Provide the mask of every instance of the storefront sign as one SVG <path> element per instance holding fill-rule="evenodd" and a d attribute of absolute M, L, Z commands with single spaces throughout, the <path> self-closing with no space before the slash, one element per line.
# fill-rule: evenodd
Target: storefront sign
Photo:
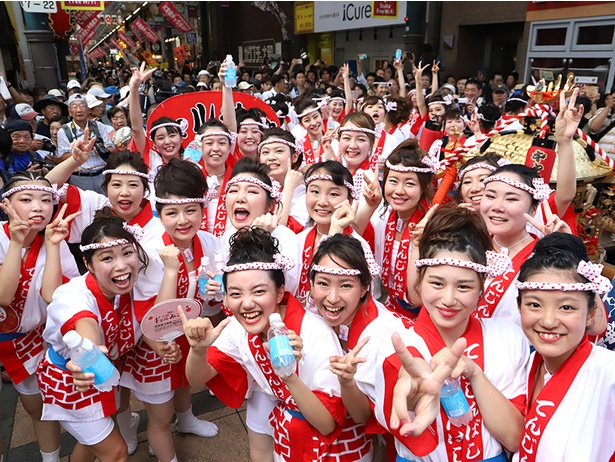
<path fill-rule="evenodd" d="M 246 65 L 254 65 L 258 66 L 262 65 L 265 57 L 275 54 L 275 39 L 271 39 L 267 40 L 242 42 L 243 60 Z"/>
<path fill-rule="evenodd" d="M 127 46 L 131 48 L 136 46 L 135 42 L 123 31 L 119 30 L 121 31 L 118 31 L 118 39 L 125 43 Z"/>
<path fill-rule="evenodd" d="M 176 29 L 182 32 L 187 32 L 192 31 L 192 27 L 187 20 L 175 7 L 171 2 L 162 2 L 159 6 L 159 10 L 166 16 Z"/>
<path fill-rule="evenodd" d="M 111 45 L 115 48 L 119 50 L 122 50 L 124 47 L 113 37 L 111 37 L 110 40 Z"/>
<path fill-rule="evenodd" d="M 366 1 L 348 2 L 326 2 L 316 1 L 314 4 L 314 32 L 322 32 L 394 25 L 399 24 L 404 24 L 404 17 L 406 10 L 406 1 L 376 1 L 370 2 Z"/>
<path fill-rule="evenodd" d="M 94 17 L 90 19 L 90 21 L 85 24 L 83 24 L 81 28 L 77 34 L 82 40 L 97 28 L 97 27 L 101 22 L 100 18 L 98 16 L 94 16 Z"/>
<path fill-rule="evenodd" d="M 21 1 L 20 3 L 22 8 L 25 12 L 34 13 L 57 13 L 57 6 L 55 1 Z"/>
<path fill-rule="evenodd" d="M 306 34 L 314 32 L 314 2 L 296 2 L 294 6 L 295 22 L 295 34 Z"/>
<path fill-rule="evenodd" d="M 104 11 L 104 1 L 61 1 L 61 8 L 64 10 L 89 10 Z"/>
<path fill-rule="evenodd" d="M 158 34 L 141 18 L 137 18 L 132 24 L 131 27 L 134 31 L 138 31 L 140 33 L 148 40 L 152 43 L 154 43 L 159 40 Z"/>

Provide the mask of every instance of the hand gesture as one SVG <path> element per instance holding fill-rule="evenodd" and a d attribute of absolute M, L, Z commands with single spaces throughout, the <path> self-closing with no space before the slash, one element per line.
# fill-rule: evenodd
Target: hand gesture
<path fill-rule="evenodd" d="M 79 216 L 83 212 L 78 211 L 64 218 L 68 204 L 65 203 L 62 207 L 53 221 L 45 227 L 45 242 L 51 245 L 58 245 L 65 240 L 69 233 L 69 224 L 75 217 Z"/>
<path fill-rule="evenodd" d="M 348 226 L 349 226 L 354 222 L 358 206 L 358 200 L 355 204 L 351 205 L 349 199 L 337 204 L 331 218 L 330 230 L 331 234 L 340 233 Z"/>
<path fill-rule="evenodd" d="M 573 137 L 583 116 L 584 108 L 581 104 L 578 109 L 575 106 L 576 100 L 579 93 L 579 89 L 575 88 L 570 98 L 568 105 L 566 107 L 564 90 L 560 92 L 560 109 L 555 122 L 555 129 L 556 137 L 560 140 L 572 141 Z"/>
<path fill-rule="evenodd" d="M 436 74 L 438 73 L 440 69 L 439 67 L 440 61 L 433 60 L 432 67 L 432 74 Z"/>
<path fill-rule="evenodd" d="M 342 161 L 341 156 L 339 152 L 335 152 L 332 147 L 332 140 L 338 138 L 339 126 L 332 130 L 328 130 L 326 134 L 321 138 L 321 143 L 325 152 L 324 153 L 325 160 L 334 160 L 341 163 Z"/>
<path fill-rule="evenodd" d="M 423 233 L 424 228 L 434 213 L 438 206 L 438 203 L 429 209 L 425 215 L 418 224 L 415 225 L 411 223 L 408 225 L 413 227 L 410 233 L 411 242 L 413 246 L 418 246 Z"/>
<path fill-rule="evenodd" d="M 370 337 L 365 337 L 351 350 L 344 357 L 334 356 L 330 357 L 330 371 L 336 375 L 341 385 L 351 385 L 354 381 L 354 377 L 356 373 L 358 364 L 366 362 L 366 358 L 360 357 L 356 357 L 365 345 L 369 341 Z"/>
<path fill-rule="evenodd" d="M 149 79 L 158 68 L 152 68 L 148 70 L 145 70 L 146 64 L 145 62 L 142 62 L 140 68 L 133 69 L 133 73 L 129 82 L 129 86 L 131 90 L 138 91 L 140 85 Z"/>
<path fill-rule="evenodd" d="M 462 355 L 450 374 L 450 378 L 457 379 L 462 376 L 469 380 L 479 372 L 480 370 L 479 366 L 471 359 L 464 355 Z M 452 365 L 455 363 L 451 359 L 452 351 L 446 347 L 436 353 L 431 359 L 429 364 L 432 370 L 436 370 L 444 362 L 450 361 L 448 365 Z"/>
<path fill-rule="evenodd" d="M 418 65 L 418 67 L 413 66 L 413 74 L 416 82 L 420 81 L 420 79 L 423 73 L 429 66 L 428 64 L 424 66 L 422 66 L 422 61 L 420 61 Z"/>
<path fill-rule="evenodd" d="M 303 343 L 301 338 L 295 331 L 288 329 L 288 335 L 290 342 L 290 344 L 293 349 L 293 353 L 296 358 L 297 363 L 302 359 L 302 355 Z"/>
<path fill-rule="evenodd" d="M 288 159 L 288 164 L 287 171 L 284 180 L 284 192 L 288 189 L 292 192 L 299 186 L 303 183 L 304 177 L 299 171 L 292 169 L 292 159 Z"/>
<path fill-rule="evenodd" d="M 569 225 L 563 220 L 558 217 L 558 215 L 552 213 L 552 211 L 547 201 L 543 201 L 543 206 L 545 218 L 544 223 L 537 220 L 531 215 L 524 213 L 524 218 L 545 236 L 554 232 L 561 232 L 571 234 L 573 233 Z"/>
<path fill-rule="evenodd" d="M 161 250 L 159 254 L 164 266 L 164 270 L 174 270 L 178 272 L 180 268 L 180 258 L 179 260 L 180 250 L 175 245 L 171 244 L 166 246 Z"/>
<path fill-rule="evenodd" d="M 439 396 L 444 381 L 449 377 L 456 366 L 466 346 L 466 339 L 457 340 L 446 357 L 442 359 L 436 370 L 432 370 L 424 360 L 412 357 L 398 334 L 394 332 L 392 339 L 396 353 L 401 361 L 402 367 L 398 381 L 394 389 L 393 404 L 391 415 L 390 427 L 394 430 L 399 428 L 401 435 L 405 436 L 409 435 L 418 436 L 437 418 L 440 408 Z M 414 412 L 415 418 L 411 421 L 409 410 Z"/>
<path fill-rule="evenodd" d="M 181 361 L 182 357 L 181 349 L 177 343 L 173 341 L 167 343 L 161 343 L 161 344 L 157 352 L 162 358 L 164 363 L 169 364 L 176 364 Z"/>
<path fill-rule="evenodd" d="M 211 322 L 208 318 L 197 318 L 188 320 L 186 317 L 181 305 L 178 305 L 178 313 L 187 339 L 191 348 L 198 351 L 209 347 L 217 339 L 224 328 L 228 325 L 232 318 L 228 318 L 224 320 L 214 328 Z"/>
<path fill-rule="evenodd" d="M 371 207 L 376 207 L 381 204 L 382 198 L 382 191 L 380 187 L 379 180 L 379 164 L 377 164 L 373 179 L 371 181 L 364 171 L 363 176 L 364 180 L 363 185 L 363 190 L 362 192 L 367 204 Z"/>
<path fill-rule="evenodd" d="M 90 132 L 89 127 L 85 127 L 83 138 L 80 140 L 75 139 L 70 145 L 70 150 L 68 151 L 72 153 L 72 159 L 79 165 L 81 165 L 87 161 L 90 153 L 92 150 L 96 141 L 96 137 L 90 138 Z"/>
<path fill-rule="evenodd" d="M 21 218 L 16 212 L 8 198 L 5 198 L 0 204 L 0 208 L 5 212 L 9 219 L 9 228 L 11 240 L 22 246 L 26 238 L 30 231 L 30 225 L 28 221 Z"/>
<path fill-rule="evenodd" d="M 471 113 L 471 115 L 470 120 L 468 126 L 471 130 L 476 136 L 480 135 L 481 131 L 480 130 L 480 124 L 478 119 L 478 115 L 476 111 L 475 111 Z"/>
<path fill-rule="evenodd" d="M 255 218 L 252 224 L 253 227 L 257 226 L 262 228 L 271 233 L 275 230 L 278 225 L 280 220 L 280 216 L 276 213 L 267 213 Z"/>

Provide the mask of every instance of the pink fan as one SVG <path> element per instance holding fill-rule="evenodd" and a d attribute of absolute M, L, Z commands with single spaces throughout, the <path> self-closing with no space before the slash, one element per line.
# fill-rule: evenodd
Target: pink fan
<path fill-rule="evenodd" d="M 178 298 L 165 301 L 157 304 L 150 309 L 144 317 L 141 323 L 141 329 L 144 335 L 148 338 L 155 341 L 161 341 L 169 343 L 184 334 L 182 324 L 178 312 L 178 306 L 182 307 L 187 319 L 193 319 L 200 316 L 202 307 L 200 303 L 193 299 Z"/>

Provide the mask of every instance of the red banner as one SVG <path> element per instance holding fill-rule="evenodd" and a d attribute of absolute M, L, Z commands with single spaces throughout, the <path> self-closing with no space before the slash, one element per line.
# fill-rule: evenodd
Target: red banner
<path fill-rule="evenodd" d="M 110 43 L 114 46 L 113 47 L 119 50 L 121 50 L 124 48 L 115 38 L 111 37 L 110 39 Z"/>
<path fill-rule="evenodd" d="M 97 16 L 95 16 L 88 22 L 82 25 L 81 28 L 78 33 L 78 35 L 83 41 L 83 38 L 88 36 L 89 34 L 93 33 L 101 22 L 100 18 Z"/>
<path fill-rule="evenodd" d="M 187 123 L 187 134 L 182 143 L 185 148 L 192 141 L 199 127 L 212 117 L 220 118 L 222 111 L 222 91 L 199 91 L 173 96 L 159 104 L 148 118 L 147 130 L 149 134 L 152 122 L 163 116 L 169 117 L 175 120 L 184 119 Z M 264 111 L 269 120 L 268 124 L 272 127 L 279 126 L 279 118 L 268 104 L 256 97 L 245 93 L 233 92 L 233 97 L 236 107 L 242 106 L 247 109 L 256 107 Z"/>
<path fill-rule="evenodd" d="M 90 42 L 94 37 L 97 31 L 93 30 L 86 35 L 82 37 L 81 38 L 82 46 L 85 46 L 90 43 Z"/>
<path fill-rule="evenodd" d="M 78 24 L 83 27 L 84 25 L 99 14 L 97 11 L 77 11 L 72 13 L 77 23 Z"/>
<path fill-rule="evenodd" d="M 132 23 L 131 27 L 135 32 L 137 31 L 143 35 L 146 39 L 153 43 L 157 42 L 159 39 L 158 35 L 142 18 L 138 18 Z"/>
<path fill-rule="evenodd" d="M 58 9 L 56 13 L 52 13 L 48 14 L 49 20 L 49 25 L 51 29 L 54 33 L 55 37 L 60 38 L 65 38 L 69 37 L 74 28 L 74 24 L 71 21 L 70 13 L 63 10 Z"/>
<path fill-rule="evenodd" d="M 131 48 L 136 46 L 135 42 L 123 31 L 118 31 L 118 39 L 125 43 L 127 46 Z"/>
<path fill-rule="evenodd" d="M 173 25 L 177 29 L 182 32 L 187 32 L 192 31 L 192 27 L 187 20 L 175 7 L 171 2 L 166 1 L 159 4 L 159 10 Z"/>

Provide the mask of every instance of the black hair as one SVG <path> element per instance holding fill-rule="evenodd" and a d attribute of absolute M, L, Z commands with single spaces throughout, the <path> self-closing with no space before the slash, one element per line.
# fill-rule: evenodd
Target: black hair
<path fill-rule="evenodd" d="M 239 176 L 244 173 L 250 174 L 269 186 L 272 186 L 272 180 L 269 176 L 269 172 L 270 170 L 268 166 L 260 163 L 257 159 L 251 157 L 245 156 L 238 160 L 232 170 L 230 178 L 233 178 Z M 271 196 L 271 191 L 264 190 L 267 196 L 267 207 L 270 207 L 274 200 Z"/>
<path fill-rule="evenodd" d="M 484 104 L 478 108 L 478 112 L 484 117 L 480 121 L 481 128 L 488 130 L 492 129 L 502 114 L 502 112 L 499 107 L 492 103 Z"/>
<path fill-rule="evenodd" d="M 498 175 L 502 173 L 513 173 L 521 179 L 521 182 L 534 189 L 533 182 L 534 179 L 540 178 L 538 171 L 534 168 L 529 167 L 521 164 L 509 164 L 500 167 L 495 171 L 489 175 L 489 177 Z M 538 201 L 528 192 L 530 195 L 532 207 L 538 206 Z"/>
<path fill-rule="evenodd" d="M 213 117 L 209 119 L 206 122 L 200 126 L 198 130 L 198 134 L 204 134 L 207 129 L 212 128 L 219 128 L 220 130 L 230 134 L 229 130 L 223 122 L 214 117 Z M 229 143 L 230 145 L 230 140 Z"/>
<path fill-rule="evenodd" d="M 375 132 L 375 123 L 371 116 L 366 113 L 362 111 L 353 111 L 345 116 L 340 123 L 340 127 L 345 127 L 347 123 L 351 123 L 357 127 L 371 130 Z M 372 147 L 375 144 L 376 138 L 374 134 L 365 132 L 364 134 L 367 136 Z M 371 155 L 371 149 L 370 151 L 368 155 Z"/>
<path fill-rule="evenodd" d="M 165 128 L 168 133 L 176 133 L 182 136 L 182 130 L 177 126 L 169 126 L 159 127 L 160 125 L 168 123 L 173 123 L 178 124 L 177 120 L 175 120 L 169 117 L 164 116 L 155 120 L 152 124 L 150 130 L 150 139 L 154 140 L 155 136 L 155 132 L 156 132 L 158 128 Z"/>
<path fill-rule="evenodd" d="M 306 111 L 306 110 L 314 108 L 315 110 L 318 106 L 318 105 L 312 98 L 308 97 L 304 97 L 299 99 L 295 102 L 295 108 L 297 115 L 299 115 Z M 320 109 L 318 109 L 318 112 L 320 112 Z"/>
<path fill-rule="evenodd" d="M 410 115 L 410 108 L 409 108 L 405 98 L 398 96 L 387 96 L 387 102 L 392 102 L 397 104 L 396 108 L 387 112 L 386 116 L 390 121 L 393 125 L 397 125 L 408 120 Z"/>
<path fill-rule="evenodd" d="M 264 111 L 259 108 L 254 107 L 247 110 L 242 107 L 237 109 L 236 110 L 236 118 L 238 126 L 244 121 L 250 119 L 256 121 L 260 123 L 262 118 L 268 118 Z"/>
<path fill-rule="evenodd" d="M 47 178 L 46 178 L 40 173 L 25 171 L 23 171 L 16 172 L 4 186 L 4 193 L 8 192 L 15 187 L 19 186 L 23 183 L 27 183 L 31 182 L 42 181 L 47 183 L 50 188 L 51 184 Z"/>
<path fill-rule="evenodd" d="M 252 263 L 257 262 L 270 263 L 274 262 L 273 256 L 280 253 L 279 244 L 278 239 L 274 237 L 267 231 L 259 227 L 242 227 L 230 238 L 230 253 L 227 266 L 246 263 Z M 285 285 L 285 273 L 281 270 L 267 270 L 277 289 Z M 226 287 L 227 281 L 228 273 L 223 273 L 223 282 Z"/>
<path fill-rule="evenodd" d="M 138 172 L 148 175 L 149 168 L 143 159 L 140 153 L 127 150 L 121 150 L 110 153 L 105 170 L 114 170 L 123 165 L 128 165 Z M 112 175 L 104 175 L 102 187 L 106 194 L 108 185 L 111 180 Z M 144 192 L 149 192 L 149 183 L 147 179 L 142 177 L 139 177 L 144 187 Z"/>
<path fill-rule="evenodd" d="M 492 166 L 496 169 L 501 166 L 497 163 L 503 157 L 493 151 L 489 151 L 484 154 L 479 156 L 472 157 L 464 164 L 459 168 L 459 178 L 461 179 L 465 170 L 472 165 L 479 163 L 484 163 Z M 461 192 L 461 188 L 464 180 L 461 180 L 457 188 L 456 192 L 456 196 L 457 202 L 462 202 Z"/>
<path fill-rule="evenodd" d="M 587 248 L 580 238 L 571 234 L 558 232 L 554 232 L 544 237 L 537 242 L 532 256 L 522 264 L 518 277 L 519 282 L 525 282 L 534 275 L 542 272 L 565 271 L 569 272 L 573 283 L 587 283 L 590 281 L 576 271 L 580 261 L 588 261 Z M 588 299 L 588 309 L 590 311 L 596 307 L 595 293 L 591 291 L 587 291 Z M 522 291 L 518 296 L 518 303 L 521 303 Z"/>
<path fill-rule="evenodd" d="M 203 198 L 207 192 L 208 188 L 205 176 L 199 166 L 188 160 L 173 158 L 159 169 L 155 177 L 154 184 L 157 197 L 164 199 L 168 198 L 173 195 L 183 198 Z M 156 210 L 160 214 L 165 205 L 156 201 Z M 203 207 L 202 203 L 199 204 Z"/>
<path fill-rule="evenodd" d="M 308 179 L 313 175 L 321 173 L 331 175 L 333 183 L 342 187 L 348 188 L 345 182 L 354 185 L 354 184 L 352 175 L 349 170 L 340 163 L 336 161 L 329 160 L 327 161 L 316 163 L 309 167 L 305 173 L 303 178 Z M 348 189 L 348 197 L 349 201 L 353 201 L 351 195 L 352 191 Z"/>
<path fill-rule="evenodd" d="M 486 265 L 486 250 L 492 250 L 491 239 L 485 223 L 481 216 L 471 210 L 451 204 L 445 204 L 437 209 L 427 223 L 419 243 L 419 259 L 425 259 L 434 258 L 440 251 L 464 253 L 472 262 L 482 265 Z M 427 268 L 422 266 L 419 270 L 419 277 L 416 284 L 418 288 Z M 481 282 L 484 282 L 484 275 L 478 272 Z"/>
<path fill-rule="evenodd" d="M 482 83 L 478 78 L 474 77 L 469 77 L 466 81 L 465 85 L 472 84 L 476 86 L 478 90 L 481 90 L 483 88 L 483 84 Z"/>
<path fill-rule="evenodd" d="M 261 142 L 265 141 L 270 138 L 277 138 L 282 139 L 290 143 L 295 144 L 296 140 L 294 136 L 288 131 L 278 127 L 274 127 L 264 131 L 261 140 Z M 293 162 L 291 167 L 294 169 L 298 169 L 301 164 L 303 159 L 303 155 L 301 151 L 299 151 L 296 162 Z M 297 151 L 289 147 L 291 151 L 291 158 Z M 259 156 L 260 158 L 260 151 Z"/>
<path fill-rule="evenodd" d="M 316 272 L 314 271 L 313 266 L 318 264 L 326 255 L 339 266 L 350 269 L 357 269 L 360 271 L 359 278 L 361 286 L 369 288 L 366 294 L 361 298 L 361 302 L 365 301 L 370 291 L 372 279 L 364 251 L 360 242 L 353 236 L 342 234 L 336 234 L 320 242 L 318 249 L 314 255 L 308 271 L 310 282 L 313 284 Z"/>
<path fill-rule="evenodd" d="M 124 220 L 114 214 L 110 207 L 105 207 L 96 212 L 92 223 L 83 231 L 81 239 L 81 245 L 87 245 L 102 242 L 104 238 L 119 239 L 124 239 L 134 246 L 141 266 L 140 271 L 145 269 L 149 263 L 148 256 L 136 239 L 134 235 L 127 231 L 124 227 Z M 83 258 L 86 264 L 91 264 L 93 257 L 97 250 L 91 249 L 83 252 Z"/>

